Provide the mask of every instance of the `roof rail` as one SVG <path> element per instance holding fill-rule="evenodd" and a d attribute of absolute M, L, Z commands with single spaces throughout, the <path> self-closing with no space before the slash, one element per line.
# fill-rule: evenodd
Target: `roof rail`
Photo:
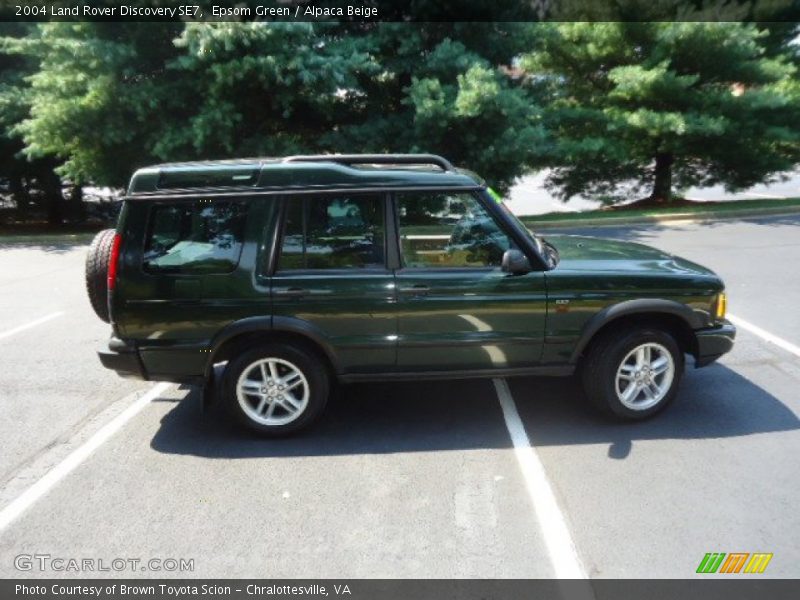
<path fill-rule="evenodd" d="M 430 154 L 329 154 L 327 155 L 297 155 L 284 158 L 282 162 L 333 162 L 346 165 L 365 164 L 397 164 L 420 165 L 434 165 L 439 167 L 444 171 L 452 171 L 456 168 L 447 160 L 441 156 Z"/>

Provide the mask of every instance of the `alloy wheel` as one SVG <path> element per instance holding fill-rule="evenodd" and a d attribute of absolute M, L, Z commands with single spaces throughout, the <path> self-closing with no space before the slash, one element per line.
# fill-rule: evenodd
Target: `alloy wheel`
<path fill-rule="evenodd" d="M 616 374 L 615 387 L 618 398 L 623 405 L 632 410 L 640 411 L 649 409 L 661 402 L 668 393 L 672 384 L 675 374 L 675 365 L 671 353 L 661 344 L 650 342 L 638 346 L 629 352 L 621 362 Z"/>
<path fill-rule="evenodd" d="M 278 426 L 288 424 L 301 416 L 308 405 L 310 388 L 307 378 L 297 366 L 284 359 L 270 357 L 256 361 L 244 369 L 236 384 L 236 393 L 239 404 L 245 414 L 256 423 L 269 426 Z"/>

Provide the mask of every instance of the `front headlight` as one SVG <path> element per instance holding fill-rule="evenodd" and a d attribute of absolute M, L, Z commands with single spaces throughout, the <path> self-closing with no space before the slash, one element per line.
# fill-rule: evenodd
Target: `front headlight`
<path fill-rule="evenodd" d="M 716 320 L 720 321 L 724 320 L 726 314 L 727 304 L 727 298 L 725 292 L 721 292 L 716 296 L 715 309 L 715 314 Z"/>

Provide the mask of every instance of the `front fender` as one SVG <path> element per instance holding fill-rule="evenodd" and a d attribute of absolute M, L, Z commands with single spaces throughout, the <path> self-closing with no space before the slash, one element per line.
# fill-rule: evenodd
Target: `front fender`
<path fill-rule="evenodd" d="M 575 364 L 596 333 L 605 325 L 622 317 L 647 314 L 658 315 L 669 315 L 676 316 L 683 320 L 690 329 L 695 330 L 706 326 L 702 316 L 694 311 L 691 307 L 676 301 L 661 299 L 633 299 L 620 302 L 607 307 L 591 317 L 584 327 L 570 359 L 570 364 Z"/>

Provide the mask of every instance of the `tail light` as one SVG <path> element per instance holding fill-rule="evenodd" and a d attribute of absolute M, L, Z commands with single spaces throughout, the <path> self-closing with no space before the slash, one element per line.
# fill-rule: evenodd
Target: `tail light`
<path fill-rule="evenodd" d="M 113 290 L 115 286 L 118 266 L 121 242 L 121 237 L 119 233 L 116 233 L 113 240 L 107 275 L 107 287 L 109 291 Z"/>

